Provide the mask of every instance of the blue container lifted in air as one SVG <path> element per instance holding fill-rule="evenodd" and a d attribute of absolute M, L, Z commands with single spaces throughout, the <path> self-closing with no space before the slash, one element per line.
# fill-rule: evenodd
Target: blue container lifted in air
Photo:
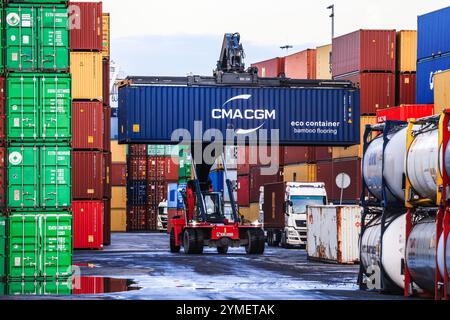
<path fill-rule="evenodd" d="M 424 15 L 418 17 L 418 61 L 425 59 L 450 53 L 450 39 L 449 35 L 450 25 L 450 6 Z"/>
<path fill-rule="evenodd" d="M 360 100 L 359 91 L 350 82 L 293 80 L 266 80 L 260 79 L 257 85 L 214 85 L 214 80 L 206 81 L 207 85 L 196 85 L 195 78 L 178 78 L 165 81 L 165 78 L 149 78 L 150 80 L 139 78 L 129 78 L 127 85 L 119 89 L 119 142 L 123 144 L 177 144 L 180 139 L 172 139 L 172 134 L 179 129 L 191 136 L 191 142 L 200 143 L 208 143 L 215 139 L 205 134 L 211 129 L 215 129 L 225 141 L 227 134 L 240 138 L 256 135 L 261 139 L 266 132 L 269 143 L 278 133 L 280 145 L 294 146 L 299 145 L 348 146 L 360 144 Z"/>

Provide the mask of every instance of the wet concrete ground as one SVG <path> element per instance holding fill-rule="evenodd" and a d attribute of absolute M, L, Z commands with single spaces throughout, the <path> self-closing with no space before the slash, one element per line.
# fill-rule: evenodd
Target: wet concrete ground
<path fill-rule="evenodd" d="M 252 300 L 389 300 L 402 298 L 358 291 L 357 280 L 358 266 L 341 266 L 308 262 L 304 250 L 267 249 L 264 256 L 247 256 L 244 249 L 230 249 L 228 256 L 219 256 L 214 249 L 206 249 L 203 256 L 188 256 L 183 253 L 171 254 L 168 250 L 169 237 L 164 234 L 113 234 L 113 245 L 100 252 L 96 251 L 76 251 L 74 263 L 81 265 L 82 276 L 95 276 L 130 279 L 141 289 L 126 292 L 81 296 L 65 296 L 59 298 L 66 299 L 121 299 L 154 300 L 218 300 L 223 299 Z"/>

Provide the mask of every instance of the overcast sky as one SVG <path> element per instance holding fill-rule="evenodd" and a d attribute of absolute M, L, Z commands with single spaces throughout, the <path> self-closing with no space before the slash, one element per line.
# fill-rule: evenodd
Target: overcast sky
<path fill-rule="evenodd" d="M 104 12 L 111 12 L 112 48 L 112 58 L 121 64 L 126 74 L 155 75 L 184 75 L 190 72 L 197 74 L 210 75 L 218 58 L 224 32 L 239 32 L 247 54 L 246 64 L 265 59 L 285 55 L 279 47 L 286 44 L 294 45 L 293 52 L 331 42 L 331 24 L 327 7 L 330 3 L 335 3 L 336 25 L 336 35 L 341 35 L 361 28 L 384 29 L 417 29 L 417 16 L 449 5 L 448 0 L 318 0 L 311 1 L 295 0 L 165 0 L 161 1 L 149 0 L 103 0 Z"/>

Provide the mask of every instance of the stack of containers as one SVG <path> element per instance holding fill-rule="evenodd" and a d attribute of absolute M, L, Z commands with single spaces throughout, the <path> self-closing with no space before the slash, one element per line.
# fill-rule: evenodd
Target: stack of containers
<path fill-rule="evenodd" d="M 104 97 L 103 78 L 103 56 L 109 56 L 108 49 L 104 52 L 103 42 L 102 3 L 71 2 L 71 8 L 73 19 L 79 21 L 79 28 L 71 28 L 70 35 L 70 56 L 73 81 L 72 91 L 73 95 L 73 126 L 74 140 L 73 144 L 74 172 L 73 194 L 74 204 L 74 248 L 79 249 L 102 249 L 104 245 L 110 245 L 110 225 L 108 221 L 110 216 L 110 202 L 111 194 L 110 175 L 111 159 L 109 138 L 110 130 L 110 113 L 108 97 Z"/>
<path fill-rule="evenodd" d="M 316 79 L 316 49 L 308 49 L 285 57 L 285 73 L 287 78 L 298 79 L 307 79 L 312 80 Z"/>
<path fill-rule="evenodd" d="M 147 185 L 148 169 L 147 165 L 148 153 L 148 149 L 147 145 L 128 145 L 127 158 L 127 181 L 126 196 L 127 202 L 126 206 L 127 214 L 126 213 L 127 221 L 127 231 L 133 232 L 136 231 L 147 231 L 148 227 L 147 218 L 148 218 L 147 207 Z"/>
<path fill-rule="evenodd" d="M 448 35 L 448 30 L 450 30 L 450 7 L 442 9 L 418 17 L 418 27 L 417 82 L 417 104 L 434 104 L 434 91 L 435 87 L 434 83 L 435 79 L 434 75 L 439 72 L 450 69 L 450 41 Z M 442 106 L 436 106 L 436 114 L 442 110 Z"/>
<path fill-rule="evenodd" d="M 119 145 L 117 140 L 112 140 L 111 143 L 112 160 L 111 179 L 112 188 L 111 213 L 111 232 L 127 232 L 127 216 L 126 212 L 127 206 L 127 166 L 127 149 L 126 145 Z"/>
<path fill-rule="evenodd" d="M 398 106 L 408 104 L 413 106 L 416 102 L 416 77 L 417 55 L 417 31 L 413 30 L 404 30 L 397 33 L 397 81 L 396 104 Z"/>
<path fill-rule="evenodd" d="M 0 217 L 0 246 L 5 247 L 5 238 L 7 243 L 6 272 L 0 267 L 0 274 L 7 275 L 10 281 L 51 281 L 67 278 L 71 275 L 72 257 L 72 180 L 72 161 L 70 144 L 72 140 L 71 113 L 71 77 L 69 73 L 69 25 L 67 4 L 50 0 L 45 2 L 21 1 L 10 1 L 1 12 L 6 18 L 5 31 L 5 60 L 6 81 L 1 77 L 2 93 L 6 89 L 6 103 L 2 109 L 6 109 L 6 151 L 3 142 L 0 153 L 3 159 L 8 157 L 7 169 L 6 212 L 9 218 Z M 5 175 L 1 173 L 1 179 L 5 180 Z"/>

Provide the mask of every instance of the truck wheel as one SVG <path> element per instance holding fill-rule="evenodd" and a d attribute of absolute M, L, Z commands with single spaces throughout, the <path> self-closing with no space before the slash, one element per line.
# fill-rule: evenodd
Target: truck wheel
<path fill-rule="evenodd" d="M 217 250 L 219 255 L 226 255 L 228 253 L 229 247 L 218 247 Z"/>
<path fill-rule="evenodd" d="M 280 233 L 278 232 L 274 234 L 273 246 L 275 247 L 279 247 L 280 246 L 281 236 L 280 238 Z"/>
<path fill-rule="evenodd" d="M 173 229 L 170 234 L 170 252 L 173 253 L 179 253 L 181 249 L 181 247 L 180 246 L 176 246 L 175 235 L 175 233 Z"/>
<path fill-rule="evenodd" d="M 273 237 L 273 233 L 270 231 L 268 231 L 267 236 L 267 242 L 269 247 L 273 247 L 274 245 Z"/>
<path fill-rule="evenodd" d="M 265 239 L 263 230 L 259 229 L 251 229 L 247 231 L 248 240 L 249 242 L 247 246 L 246 245 L 246 250 L 247 254 L 252 255 L 260 255 L 264 254 L 265 248 Z"/>
<path fill-rule="evenodd" d="M 197 240 L 196 231 L 192 229 L 186 229 L 184 233 L 183 240 L 183 245 L 185 254 L 191 255 L 192 254 L 197 254 Z"/>
<path fill-rule="evenodd" d="M 203 230 L 199 229 L 197 230 L 195 230 L 196 240 L 195 250 L 195 254 L 203 254 L 204 248 L 204 241 Z"/>

